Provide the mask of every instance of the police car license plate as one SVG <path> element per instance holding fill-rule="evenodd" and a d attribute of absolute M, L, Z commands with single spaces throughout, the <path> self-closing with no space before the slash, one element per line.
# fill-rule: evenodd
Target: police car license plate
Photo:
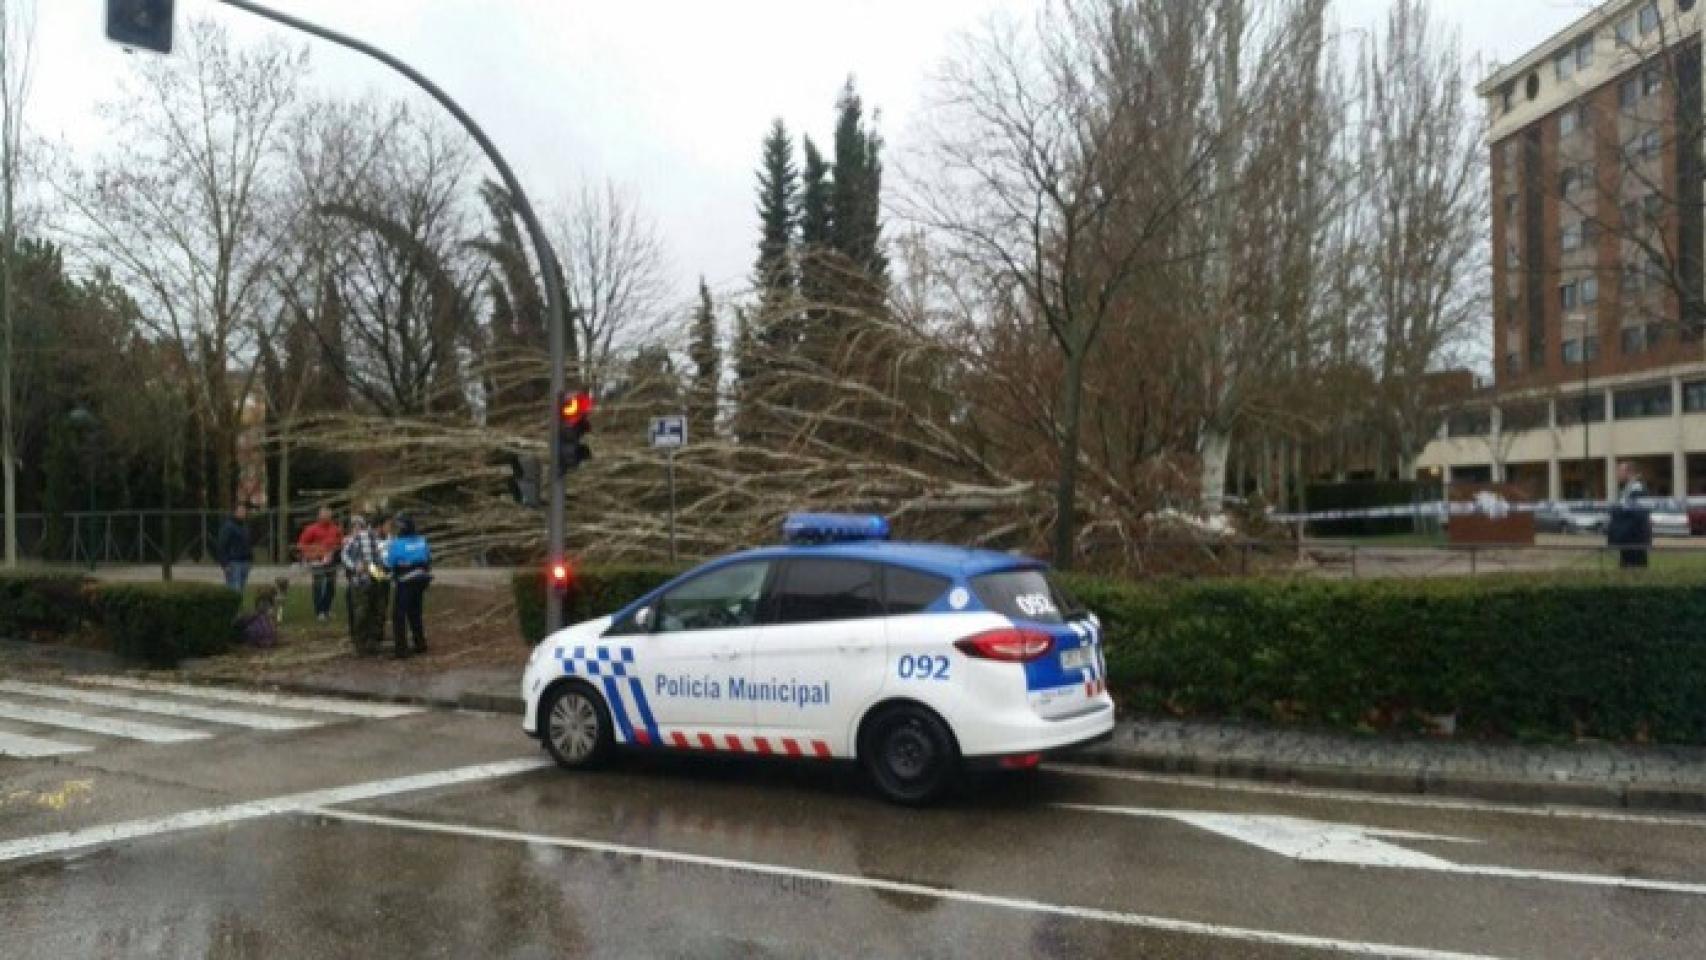
<path fill-rule="evenodd" d="M 1079 670 L 1089 668 L 1092 664 L 1092 650 L 1087 647 L 1078 647 L 1073 649 L 1063 650 L 1060 655 L 1061 667 L 1065 670 Z"/>

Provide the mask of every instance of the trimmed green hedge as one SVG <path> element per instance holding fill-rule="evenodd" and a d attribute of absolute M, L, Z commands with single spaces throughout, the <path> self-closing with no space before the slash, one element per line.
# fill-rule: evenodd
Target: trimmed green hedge
<path fill-rule="evenodd" d="M 677 576 L 680 571 L 642 567 L 605 567 L 577 571 L 565 598 L 565 622 L 571 624 L 600 617 L 612 613 Z M 522 639 L 531 646 L 545 636 L 545 601 L 547 586 L 544 571 L 520 571 L 512 577 L 512 587 Z"/>
<path fill-rule="evenodd" d="M 114 649 L 118 654 L 160 666 L 175 666 L 181 659 L 216 655 L 226 651 L 235 637 L 234 623 L 243 598 L 236 592 L 222 586 L 190 583 L 139 583 L 131 584 L 102 584 L 91 590 L 95 612 Z"/>
<path fill-rule="evenodd" d="M 1422 715 L 1454 715 L 1460 733 L 1550 739 L 1581 737 L 1703 744 L 1706 738 L 1706 586 L 1696 578 L 1652 572 L 1635 576 L 1505 577 L 1362 581 L 1260 579 L 1142 584 L 1068 575 L 1068 586 L 1103 620 L 1110 686 L 1125 708 L 1140 714 L 1254 719 L 1348 728 L 1417 725 Z M 670 579 L 671 570 L 630 568 L 581 571 L 569 599 L 570 623 L 609 613 Z M 544 581 L 533 572 L 515 578 L 524 636 L 542 636 Z"/>
<path fill-rule="evenodd" d="M 81 574 L 45 571 L 0 573 L 0 638 L 22 640 L 43 639 L 76 631 L 90 611 L 84 594 L 89 581 Z"/>

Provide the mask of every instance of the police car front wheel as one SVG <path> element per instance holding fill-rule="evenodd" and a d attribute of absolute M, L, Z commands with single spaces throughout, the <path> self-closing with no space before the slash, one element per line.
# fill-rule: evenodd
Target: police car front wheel
<path fill-rule="evenodd" d="M 600 762 L 608 753 L 612 737 L 610 716 L 602 701 L 585 687 L 577 684 L 565 684 L 556 688 L 548 695 L 543 709 L 545 746 L 557 763 L 565 768 L 584 768 Z"/>
<path fill-rule="evenodd" d="M 861 758 L 875 786 L 890 801 L 910 805 L 926 804 L 939 798 L 951 787 L 958 772 L 959 762 L 957 745 L 945 724 L 931 712 L 911 705 L 887 708 L 869 722 L 863 738 Z"/>

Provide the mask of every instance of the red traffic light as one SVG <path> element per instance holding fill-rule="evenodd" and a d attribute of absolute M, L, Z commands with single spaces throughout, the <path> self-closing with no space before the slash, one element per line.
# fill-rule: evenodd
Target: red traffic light
<path fill-rule="evenodd" d="M 547 572 L 548 580 L 553 590 L 564 591 L 572 584 L 574 573 L 573 568 L 565 561 L 558 561 L 549 565 Z"/>
<path fill-rule="evenodd" d="M 589 392 L 582 391 L 564 395 L 559 406 L 559 416 L 564 423 L 571 426 L 579 426 L 589 416 L 593 406 L 593 401 Z"/>

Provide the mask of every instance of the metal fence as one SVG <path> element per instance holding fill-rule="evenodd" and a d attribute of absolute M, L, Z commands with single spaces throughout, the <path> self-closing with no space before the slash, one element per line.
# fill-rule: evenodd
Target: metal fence
<path fill-rule="evenodd" d="M 142 511 L 73 511 L 60 514 L 23 513 L 19 515 L 19 548 L 24 560 L 37 563 L 85 566 L 118 565 L 161 565 L 169 559 L 173 563 L 213 563 L 214 542 L 228 511 L 175 510 L 146 510 Z M 277 511 L 251 510 L 246 524 L 257 559 L 278 563 L 290 560 L 288 542 L 281 552 L 275 538 Z M 293 533 L 314 519 L 313 510 L 291 511 L 289 529 Z"/>
<path fill-rule="evenodd" d="M 1140 577 L 1186 577 L 1303 576 L 1330 579 L 1379 579 L 1561 572 L 1611 572 L 1621 567 L 1623 549 L 1608 547 L 1599 538 L 1547 538 L 1535 544 L 1451 544 L 1444 542 L 1381 542 L 1378 537 L 1365 540 L 1230 540 L 1210 542 L 1150 541 L 1133 544 L 1129 572 Z M 1696 569 L 1706 576 L 1706 540 L 1661 540 L 1645 553 L 1648 564 L 1655 569 Z"/>

